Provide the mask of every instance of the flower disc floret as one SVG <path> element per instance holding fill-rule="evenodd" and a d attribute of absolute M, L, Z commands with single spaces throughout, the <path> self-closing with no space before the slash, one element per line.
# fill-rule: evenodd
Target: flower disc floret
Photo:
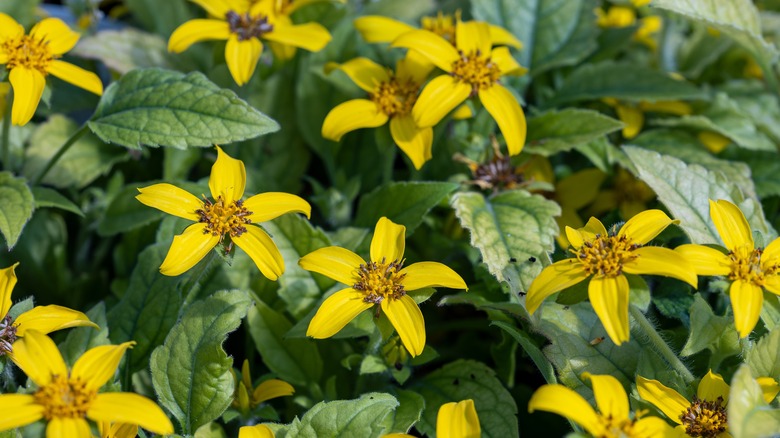
<path fill-rule="evenodd" d="M 374 92 L 369 93 L 370 100 L 377 104 L 378 108 L 389 117 L 404 116 L 410 114 L 416 100 L 419 89 L 419 85 L 410 80 L 402 81 L 392 76 L 390 80 L 379 83 Z"/>
<path fill-rule="evenodd" d="M 6 315 L 0 322 L 0 356 L 8 354 L 12 351 L 12 344 L 16 341 L 17 337 L 16 333 L 17 329 L 13 324 L 13 320 L 10 315 Z"/>
<path fill-rule="evenodd" d="M 597 235 L 593 241 L 584 242 L 580 248 L 571 250 L 582 264 L 584 271 L 591 275 L 611 277 L 621 276 L 624 264 L 637 258 L 637 254 L 632 253 L 641 246 L 633 242 L 625 235 Z"/>
<path fill-rule="evenodd" d="M 498 65 L 492 62 L 489 57 L 483 57 L 478 50 L 467 54 L 459 50 L 460 58 L 454 61 L 450 73 L 457 81 L 465 83 L 471 87 L 471 96 L 477 96 L 479 91 L 485 89 L 492 87 L 500 78 L 502 74 Z"/>
<path fill-rule="evenodd" d="M 728 253 L 728 257 L 731 265 L 728 277 L 731 281 L 738 280 L 751 283 L 756 286 L 764 287 L 766 276 L 775 275 L 778 265 L 762 266 L 761 256 L 763 252 L 763 248 L 754 248 L 746 246 L 742 246 Z"/>
<path fill-rule="evenodd" d="M 35 402 L 44 407 L 44 417 L 48 422 L 54 418 L 85 418 L 88 410 L 97 393 L 95 389 L 88 388 L 87 384 L 80 379 L 76 378 L 69 379 L 67 375 L 59 375 L 53 377 L 50 383 L 39 388 L 34 394 Z"/>
<path fill-rule="evenodd" d="M 406 294 L 403 284 L 403 280 L 407 274 L 400 272 L 403 267 L 403 260 L 399 261 L 397 260 L 387 263 L 384 258 L 379 262 L 372 261 L 360 265 L 357 272 L 358 280 L 352 287 L 356 290 L 364 293 L 364 302 L 369 303 L 379 304 L 385 299 L 399 299 Z"/>
<path fill-rule="evenodd" d="M 42 38 L 36 38 L 31 35 L 21 35 L 14 38 L 11 38 L 2 43 L 0 47 L 8 58 L 6 65 L 9 70 L 18 67 L 24 67 L 30 69 L 35 69 L 45 76 L 48 75 L 48 68 L 52 60 L 61 56 L 55 55 L 49 50 L 47 42 Z"/>
<path fill-rule="evenodd" d="M 249 12 L 241 13 L 231 10 L 226 13 L 226 20 L 230 28 L 230 32 L 237 35 L 239 41 L 244 41 L 253 38 L 260 38 L 265 34 L 273 31 L 274 27 L 270 21 L 268 16 L 260 14 L 252 16 Z"/>
<path fill-rule="evenodd" d="M 715 401 L 702 400 L 694 395 L 692 403 L 680 417 L 686 433 L 691 437 L 714 438 L 727 430 L 727 415 L 723 397 L 719 395 Z"/>
<path fill-rule="evenodd" d="M 222 197 L 219 195 L 214 203 L 205 198 L 203 207 L 195 212 L 199 217 L 199 222 L 207 224 L 202 233 L 220 237 L 220 242 L 226 234 L 233 238 L 238 237 L 247 232 L 245 225 L 252 223 L 250 217 L 253 213 L 245 207 L 242 200 L 236 200 L 226 205 Z"/>

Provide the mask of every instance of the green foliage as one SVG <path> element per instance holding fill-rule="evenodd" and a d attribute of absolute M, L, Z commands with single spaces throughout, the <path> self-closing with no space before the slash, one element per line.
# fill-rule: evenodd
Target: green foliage
<path fill-rule="evenodd" d="M 55 190 L 44 187 L 33 187 L 31 190 L 35 203 L 35 208 L 55 208 L 71 212 L 80 216 L 84 216 L 84 215 L 80 208 L 70 200 Z"/>
<path fill-rule="evenodd" d="M 748 352 L 746 357 L 746 361 L 753 375 L 757 377 L 769 377 L 780 376 L 780 360 L 777 353 L 780 349 L 780 329 L 775 328 L 761 338 Z"/>
<path fill-rule="evenodd" d="M 458 187 L 455 183 L 406 182 L 385 184 L 362 198 L 358 208 L 355 221 L 356 225 L 372 229 L 383 215 L 395 223 L 406 225 L 408 235 L 412 234 L 428 212 Z"/>
<path fill-rule="evenodd" d="M 165 68 L 173 67 L 167 48 L 167 43 L 162 37 L 130 28 L 116 31 L 112 30 L 101 31 L 94 35 L 82 39 L 79 44 L 71 53 L 78 55 L 85 58 L 98 60 L 117 73 L 125 74 L 135 69 L 156 67 Z M 173 1 L 169 3 L 177 3 Z"/>
<path fill-rule="evenodd" d="M 552 111 L 530 119 L 528 123 L 529 134 L 527 140 L 529 144 L 523 149 L 527 152 L 546 156 L 550 156 L 589 143 L 624 127 L 621 122 L 595 111 L 570 108 L 560 111 Z"/>
<path fill-rule="evenodd" d="M 751 374 L 750 369 L 747 365 L 741 365 L 732 379 L 727 409 L 729 433 L 735 438 L 755 438 L 773 436 L 780 428 L 780 409 L 770 409 L 763 397 L 763 393 L 759 385 Z"/>
<path fill-rule="evenodd" d="M 733 318 L 719 316 L 715 315 L 710 307 L 698 293 L 690 309 L 690 335 L 680 354 L 684 356 L 689 356 L 706 349 L 711 351 L 710 367 L 716 369 L 718 364 L 726 357 L 740 353 L 739 337 L 734 327 Z"/>
<path fill-rule="evenodd" d="M 94 347 L 110 344 L 108 329 L 108 324 L 106 314 L 105 303 L 100 302 L 85 312 L 90 321 L 98 325 L 98 329 L 91 327 L 80 327 L 70 330 L 66 338 L 59 346 L 61 352 L 66 363 L 71 367 L 84 352 Z"/>
<path fill-rule="evenodd" d="M 3 207 L 0 211 L 0 233 L 2 233 L 9 249 L 15 245 L 25 225 L 31 218 L 34 206 L 34 198 L 24 178 L 15 178 L 10 172 L 0 172 L 0 203 Z"/>

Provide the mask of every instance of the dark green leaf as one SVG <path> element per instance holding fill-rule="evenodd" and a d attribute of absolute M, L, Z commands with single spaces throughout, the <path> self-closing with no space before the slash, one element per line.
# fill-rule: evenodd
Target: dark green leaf
<path fill-rule="evenodd" d="M 105 307 L 105 303 L 101 301 L 85 313 L 92 322 L 98 325 L 99 329 L 91 327 L 79 327 L 70 329 L 66 338 L 59 346 L 59 348 L 67 364 L 71 367 L 79 357 L 89 349 L 97 346 L 110 344 L 108 326 Z"/>
<path fill-rule="evenodd" d="M 563 151 L 567 151 L 603 137 L 605 135 L 618 130 L 624 126 L 622 122 L 595 111 L 571 108 L 560 111 L 553 111 L 528 119 L 528 139 L 524 150 L 529 153 L 550 156 Z"/>
<path fill-rule="evenodd" d="M 22 232 L 25 225 L 32 216 L 34 205 L 34 199 L 25 179 L 14 177 L 12 173 L 8 172 L 0 172 L 0 206 L 0 232 L 5 238 L 7 246 L 9 250 L 13 248 Z"/>
<path fill-rule="evenodd" d="M 378 393 L 368 393 L 355 400 L 340 400 L 328 402 L 321 402 L 313 406 L 300 419 L 296 418 L 290 425 L 284 426 L 276 431 L 276 437 L 283 438 L 354 437 L 377 438 L 388 432 L 391 428 L 393 423 L 393 412 L 399 405 L 398 401 L 390 394 Z"/>
<path fill-rule="evenodd" d="M 36 208 L 57 208 L 63 210 L 68 211 L 83 217 L 84 215 L 79 207 L 67 198 L 55 190 L 44 187 L 36 186 L 31 189 L 31 192 L 34 198 Z"/>
<path fill-rule="evenodd" d="M 753 375 L 759 377 L 775 377 L 780 376 L 780 357 L 777 356 L 780 351 L 780 328 L 775 328 L 760 339 L 748 352 L 746 356 L 746 363 L 749 365 Z"/>
<path fill-rule="evenodd" d="M 424 217 L 432 208 L 440 203 L 449 194 L 459 187 L 458 184 L 441 182 L 394 182 L 380 187 L 363 197 L 359 205 L 355 221 L 356 225 L 373 229 L 379 219 L 384 216 L 392 221 L 407 226 L 407 234 L 411 234 L 422 221 Z"/>

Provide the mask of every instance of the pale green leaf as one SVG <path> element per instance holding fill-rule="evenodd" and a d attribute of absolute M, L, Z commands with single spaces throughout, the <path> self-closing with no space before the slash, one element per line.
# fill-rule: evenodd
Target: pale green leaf
<path fill-rule="evenodd" d="M 411 234 L 422 221 L 424 217 L 431 209 L 442 201 L 449 194 L 459 187 L 458 184 L 442 182 L 393 182 L 380 187 L 362 197 L 356 214 L 355 225 L 373 229 L 380 218 L 384 216 L 396 223 L 407 226 L 407 234 Z"/>
<path fill-rule="evenodd" d="M 743 364 L 734 375 L 731 381 L 729 399 L 727 407 L 728 429 L 733 438 L 763 438 L 775 436 L 780 429 L 780 409 L 771 409 L 764 400 L 761 388 L 752 375 L 749 366 Z"/>
<path fill-rule="evenodd" d="M 0 210 L 0 231 L 6 240 L 6 244 L 9 250 L 13 248 L 22 232 L 25 225 L 32 216 L 34 205 L 34 199 L 25 179 L 14 177 L 12 173 L 8 172 L 0 172 L 0 204 L 2 207 Z"/>
<path fill-rule="evenodd" d="M 167 336 L 164 344 L 155 349 L 150 360 L 153 384 L 162 406 L 169 410 L 180 423 L 184 434 L 191 434 L 201 426 L 219 417 L 229 406 L 233 399 L 234 381 L 231 371 L 233 359 L 227 355 L 222 346 L 228 335 L 238 328 L 252 301 L 245 292 L 234 290 L 218 292 L 204 300 L 191 304 Z"/>
<path fill-rule="evenodd" d="M 377 438 L 390 431 L 393 423 L 393 411 L 398 407 L 399 403 L 392 395 L 381 393 L 367 393 L 354 400 L 340 400 L 318 403 L 309 409 L 300 419 L 296 417 L 292 423 L 275 431 L 278 438 L 286 438 L 352 437 Z"/>
<path fill-rule="evenodd" d="M 172 68 L 166 40 L 157 35 L 147 33 L 131 27 L 120 30 L 105 30 L 81 39 L 76 46 L 70 53 L 84 58 L 97 60 L 102 62 L 109 68 L 120 74 L 125 74 L 134 69 L 151 67 Z"/>
<path fill-rule="evenodd" d="M 568 108 L 560 111 L 552 111 L 529 119 L 527 144 L 523 150 L 529 153 L 548 156 L 580 146 L 596 140 L 610 133 L 623 128 L 623 123 L 596 111 L 572 108 Z"/>
<path fill-rule="evenodd" d="M 756 344 L 751 347 L 746 356 L 746 363 L 749 365 L 753 375 L 759 377 L 772 377 L 777 379 L 780 375 L 780 357 L 777 356 L 780 351 L 780 328 L 775 328 L 760 339 Z"/>
<path fill-rule="evenodd" d="M 41 2 L 40 0 L 5 0 L 0 3 L 0 12 L 7 14 L 23 25 L 28 27 L 36 18 L 36 10 Z"/>
<path fill-rule="evenodd" d="M 106 315 L 105 303 L 101 301 L 85 313 L 92 322 L 98 325 L 99 329 L 91 327 L 77 327 L 69 330 L 66 339 L 58 346 L 67 364 L 71 365 L 87 350 L 97 346 L 110 344 L 108 326 Z"/>
<path fill-rule="evenodd" d="M 690 308 L 690 334 L 686 343 L 680 353 L 683 357 L 693 355 L 705 349 L 711 350 L 710 365 L 714 369 L 726 357 L 740 354 L 741 350 L 739 342 L 739 338 L 734 325 L 733 318 L 715 315 L 710 307 L 700 294 L 696 294 L 693 303 Z"/>
<path fill-rule="evenodd" d="M 399 407 L 395 410 L 394 421 L 391 431 L 397 433 L 406 433 L 415 424 L 421 419 L 422 413 L 425 407 L 425 399 L 419 394 L 411 390 L 397 389 L 395 396 L 399 403 Z"/>
<path fill-rule="evenodd" d="M 35 208 L 55 208 L 71 212 L 83 217 L 84 215 L 80 208 L 70 200 L 55 190 L 44 187 L 36 186 L 31 189 L 32 194 L 35 202 Z"/>

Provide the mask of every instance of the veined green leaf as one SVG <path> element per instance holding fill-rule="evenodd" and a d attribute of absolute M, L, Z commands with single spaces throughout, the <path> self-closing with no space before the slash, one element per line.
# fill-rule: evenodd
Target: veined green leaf
<path fill-rule="evenodd" d="M 58 346 L 66 362 L 70 367 L 87 350 L 97 346 L 110 344 L 107 319 L 106 314 L 105 304 L 102 300 L 85 313 L 92 322 L 98 325 L 99 329 L 91 327 L 77 327 L 69 330 L 66 339 Z"/>
<path fill-rule="evenodd" d="M 0 3 L 0 12 L 7 14 L 23 25 L 26 26 L 30 25 L 36 18 L 36 10 L 40 4 L 40 0 L 7 0 Z"/>
<path fill-rule="evenodd" d="M 76 46 L 70 53 L 84 58 L 98 60 L 102 62 L 109 68 L 120 74 L 126 74 L 134 69 L 151 67 L 172 68 L 166 40 L 157 35 L 149 33 L 130 27 L 120 30 L 105 30 L 81 39 Z"/>
<path fill-rule="evenodd" d="M 604 115 L 596 111 L 573 108 L 568 108 L 560 111 L 553 111 L 528 119 L 528 140 L 524 150 L 529 153 L 550 156 L 588 143 L 620 129 L 624 126 L 620 121 Z"/>
<path fill-rule="evenodd" d="M 6 244 L 9 250 L 13 248 L 22 232 L 25 225 L 32 216 L 34 203 L 34 199 L 25 179 L 14 177 L 12 173 L 8 172 L 0 172 L 0 204 L 2 207 L 0 210 L 0 231 L 6 240 Z"/>
<path fill-rule="evenodd" d="M 396 392 L 396 397 L 400 405 L 395 411 L 394 416 L 394 422 L 391 431 L 397 433 L 405 433 L 415 424 L 421 419 L 422 413 L 425 407 L 425 399 L 419 394 L 410 390 L 398 389 Z"/>
<path fill-rule="evenodd" d="M 780 429 L 780 409 L 771 409 L 765 401 L 761 388 L 752 375 L 748 365 L 742 364 L 731 380 L 729 398 L 727 406 L 728 432 L 735 438 L 761 438 L 775 436 Z"/>
<path fill-rule="evenodd" d="M 237 329 L 252 302 L 247 293 L 236 290 L 218 292 L 204 300 L 195 302 L 186 309 L 181 319 L 168 334 L 166 341 L 153 352 L 150 363 L 153 384 L 161 403 L 180 422 L 184 435 L 191 434 L 201 426 L 219 417 L 228 407 L 233 399 L 234 381 L 231 369 L 234 360 L 227 355 L 222 346 L 228 334 Z"/>
<path fill-rule="evenodd" d="M 700 294 L 696 294 L 690 309 L 690 335 L 680 354 L 682 356 L 689 356 L 706 349 L 711 350 L 710 367 L 715 368 L 726 357 L 739 354 L 741 350 L 737 333 L 732 318 L 728 317 L 715 315 L 710 307 Z"/>
<path fill-rule="evenodd" d="M 422 221 L 426 214 L 449 194 L 459 187 L 458 184 L 442 182 L 393 182 L 380 187 L 364 196 L 360 202 L 355 221 L 356 225 L 373 229 L 379 219 L 384 216 L 392 221 L 407 226 L 407 234 L 411 234 Z"/>
<path fill-rule="evenodd" d="M 31 189 L 34 199 L 36 208 L 57 208 L 63 210 L 68 211 L 83 217 L 84 215 L 80 208 L 70 200 L 55 190 L 38 186 Z"/>
<path fill-rule="evenodd" d="M 206 147 L 248 139 L 279 130 L 278 124 L 240 99 L 231 90 L 221 89 L 199 72 L 187 74 L 155 68 L 133 70 L 106 89 L 92 119 L 88 122 L 90 129 L 104 141 L 139 150 L 142 145 L 153 146 L 169 146 L 182 149 L 195 146 Z"/>
<path fill-rule="evenodd" d="M 777 378 L 780 374 L 780 358 L 777 356 L 780 351 L 780 328 L 776 327 L 760 339 L 748 352 L 746 356 L 746 362 L 749 366 L 754 376 L 762 377 L 765 376 Z"/>
<path fill-rule="evenodd" d="M 390 431 L 393 423 L 393 411 L 398 407 L 399 403 L 392 395 L 383 393 L 367 393 L 354 400 L 340 400 L 318 403 L 309 409 L 300 419 L 296 417 L 291 424 L 275 428 L 275 436 L 279 438 L 310 438 L 343 436 L 348 437 L 356 437 L 377 438 Z"/>

